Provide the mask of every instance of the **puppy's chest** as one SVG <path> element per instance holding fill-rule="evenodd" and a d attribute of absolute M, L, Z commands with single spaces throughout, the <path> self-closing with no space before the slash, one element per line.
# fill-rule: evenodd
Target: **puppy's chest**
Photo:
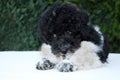
<path fill-rule="evenodd" d="M 68 53 L 64 55 L 62 53 L 58 55 L 55 56 L 61 61 L 65 59 L 69 59 L 73 54 L 74 53 Z"/>
<path fill-rule="evenodd" d="M 58 60 L 59 59 L 61 61 L 65 59 L 66 57 L 66 55 L 64 55 L 61 53 L 57 54 L 54 54 Z"/>

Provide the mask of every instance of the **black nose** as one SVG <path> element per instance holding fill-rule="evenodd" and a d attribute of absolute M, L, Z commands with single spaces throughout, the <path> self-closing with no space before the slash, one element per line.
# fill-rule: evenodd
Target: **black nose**
<path fill-rule="evenodd" d="M 63 53 L 64 54 L 68 53 L 67 52 L 67 50 L 64 49 L 60 51 Z"/>
<path fill-rule="evenodd" d="M 66 54 L 69 48 L 70 47 L 61 47 L 61 52 L 64 54 Z"/>

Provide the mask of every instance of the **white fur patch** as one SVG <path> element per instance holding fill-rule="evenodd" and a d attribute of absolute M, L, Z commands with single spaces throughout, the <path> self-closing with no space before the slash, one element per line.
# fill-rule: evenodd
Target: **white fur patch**
<path fill-rule="evenodd" d="M 61 59 L 57 57 L 53 54 L 51 50 L 51 46 L 46 44 L 42 44 L 41 49 L 41 53 L 40 54 L 41 58 L 45 58 L 49 60 L 54 63 L 56 63 L 60 62 Z"/>
<path fill-rule="evenodd" d="M 102 65 L 101 61 L 100 61 L 98 56 L 97 56 L 96 52 L 99 51 L 99 47 L 94 44 L 91 42 L 84 41 L 82 42 L 81 43 L 81 47 L 71 56 L 70 60 L 74 65 L 78 67 L 78 69 L 87 69 L 94 68 L 102 66 Z"/>
<path fill-rule="evenodd" d="M 101 43 L 100 47 L 102 48 L 104 43 L 104 38 L 102 32 L 100 30 L 99 26 L 95 25 L 94 28 L 99 34 L 100 35 Z"/>

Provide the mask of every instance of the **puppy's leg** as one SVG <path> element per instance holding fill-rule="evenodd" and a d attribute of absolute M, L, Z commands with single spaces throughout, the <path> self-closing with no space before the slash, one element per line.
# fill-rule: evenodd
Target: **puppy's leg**
<path fill-rule="evenodd" d="M 93 43 L 88 41 L 82 41 L 81 43 L 81 47 L 71 56 L 70 61 L 75 65 L 73 66 L 77 66 L 78 69 L 87 69 L 96 68 L 102 66 L 102 64 L 100 60 L 100 59 L 96 53 L 101 50 L 101 48 Z"/>
<path fill-rule="evenodd" d="M 45 58 L 43 58 L 37 63 L 36 68 L 36 69 L 41 70 L 46 70 L 54 68 L 54 65 L 56 65 L 49 60 Z"/>
<path fill-rule="evenodd" d="M 55 64 L 57 63 L 57 59 L 56 56 L 55 56 L 52 54 L 50 45 L 44 44 L 41 46 L 41 50 L 40 57 L 41 57 L 39 62 L 37 63 L 36 68 L 40 70 L 46 70 L 54 68 Z"/>
<path fill-rule="evenodd" d="M 75 51 L 77 52 L 73 53 L 74 54 L 70 56 L 68 55 L 66 59 L 67 60 L 64 60 L 60 63 L 57 65 L 57 69 L 62 72 L 69 72 L 74 71 L 80 69 L 88 69 L 93 68 L 100 67 L 102 64 L 99 59 L 99 58 L 96 53 L 97 52 L 101 49 L 98 47 L 98 46 L 91 42 L 86 41 L 82 41 L 81 43 L 81 47 L 77 50 Z"/>
<path fill-rule="evenodd" d="M 59 70 L 61 72 L 71 72 L 77 70 L 77 67 L 75 66 L 74 65 L 72 62 L 66 59 L 62 61 L 56 65 L 57 70 Z"/>

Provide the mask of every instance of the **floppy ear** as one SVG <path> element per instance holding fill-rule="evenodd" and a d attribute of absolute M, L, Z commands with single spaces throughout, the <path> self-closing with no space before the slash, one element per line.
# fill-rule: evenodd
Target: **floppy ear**
<path fill-rule="evenodd" d="M 80 19 L 82 24 L 88 24 L 89 22 L 89 13 L 84 11 L 81 11 L 80 14 Z"/>

